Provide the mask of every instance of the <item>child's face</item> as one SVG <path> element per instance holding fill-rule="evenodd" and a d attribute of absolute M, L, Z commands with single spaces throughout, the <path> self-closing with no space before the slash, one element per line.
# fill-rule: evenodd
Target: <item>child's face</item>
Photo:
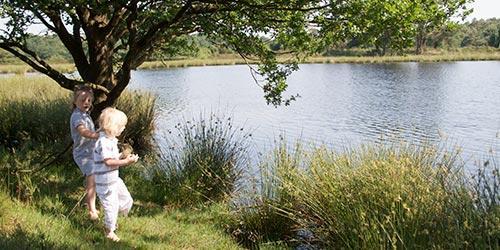
<path fill-rule="evenodd" d="M 84 112 L 88 112 L 90 110 L 92 103 L 92 95 L 88 92 L 84 91 L 80 93 L 76 99 L 75 104 L 77 108 Z"/>
<path fill-rule="evenodd" d="M 125 125 L 121 125 L 118 129 L 118 131 L 116 132 L 118 132 L 117 136 L 121 135 L 121 134 L 124 130 L 125 129 Z"/>
<path fill-rule="evenodd" d="M 121 125 L 117 127 L 116 126 L 117 130 L 111 133 L 114 133 L 113 136 L 116 137 L 120 136 L 123 131 L 124 131 L 125 127 L 125 125 Z"/>

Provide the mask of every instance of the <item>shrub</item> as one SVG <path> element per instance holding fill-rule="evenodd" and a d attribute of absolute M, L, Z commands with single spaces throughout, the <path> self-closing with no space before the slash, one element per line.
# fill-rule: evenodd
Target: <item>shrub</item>
<path fill-rule="evenodd" d="M 192 119 L 176 125 L 174 131 L 170 131 L 166 149 L 161 151 L 161 162 L 152 170 L 153 182 L 156 186 L 157 193 L 155 195 L 157 200 L 162 203 L 169 202 L 184 205 L 218 201 L 222 200 L 229 194 L 237 190 L 242 172 L 247 163 L 247 140 L 249 134 L 244 133 L 242 128 L 238 129 L 234 128 L 230 117 L 219 117 L 212 113 L 207 117 L 202 114 L 198 120 Z"/>

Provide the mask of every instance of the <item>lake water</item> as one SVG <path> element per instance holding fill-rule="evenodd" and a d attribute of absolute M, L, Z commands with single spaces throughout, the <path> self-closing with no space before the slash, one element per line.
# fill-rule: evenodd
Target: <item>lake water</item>
<path fill-rule="evenodd" d="M 159 112 L 157 124 L 157 135 L 160 139 L 168 135 L 167 130 L 174 130 L 174 125 L 186 119 L 198 117 L 200 113 L 214 112 L 231 116 L 237 126 L 242 126 L 252 133 L 252 154 L 267 153 L 281 134 L 290 142 L 299 139 L 307 144 L 324 144 L 336 150 L 368 143 L 381 143 L 407 141 L 417 145 L 428 143 L 443 143 L 450 147 L 458 146 L 462 148 L 464 159 L 470 163 L 500 150 L 500 61 L 487 61 L 483 62 L 408 63 L 372 64 L 311 64 L 301 65 L 300 70 L 293 73 L 289 80 L 288 94 L 301 94 L 290 106 L 275 107 L 266 105 L 262 91 L 254 82 L 247 66 L 215 66 L 180 68 L 161 70 L 140 70 L 133 73 L 130 88 L 150 91 L 158 95 L 157 107 Z"/>

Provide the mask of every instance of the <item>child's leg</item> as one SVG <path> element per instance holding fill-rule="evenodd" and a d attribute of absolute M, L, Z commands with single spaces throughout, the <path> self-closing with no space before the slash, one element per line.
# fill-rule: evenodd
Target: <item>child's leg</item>
<path fill-rule="evenodd" d="M 89 212 L 91 219 L 97 219 L 97 214 L 98 212 L 95 205 L 96 201 L 95 181 L 95 176 L 93 175 L 89 175 L 91 176 L 86 176 L 86 201 L 88 206 Z"/>
<path fill-rule="evenodd" d="M 119 212 L 126 216 L 127 216 L 133 204 L 133 200 L 127 188 L 121 179 L 120 180 L 117 184 L 116 182 L 118 195 L 119 205 Z"/>
<path fill-rule="evenodd" d="M 116 191 L 115 184 L 102 191 L 98 193 L 101 204 L 104 211 L 104 222 L 107 232 L 114 232 L 116 228 L 117 219 L 118 215 L 119 207 L 118 193 Z"/>
<path fill-rule="evenodd" d="M 113 231 L 109 231 L 106 227 L 106 238 L 107 238 L 115 242 L 121 241 L 120 240 L 120 239 Z"/>

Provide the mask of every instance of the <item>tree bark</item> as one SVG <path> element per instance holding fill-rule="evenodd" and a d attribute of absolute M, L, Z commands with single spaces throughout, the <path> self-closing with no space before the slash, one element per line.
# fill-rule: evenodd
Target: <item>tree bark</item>
<path fill-rule="evenodd" d="M 426 41 L 425 27 L 423 25 L 419 24 L 417 28 L 417 33 L 415 41 L 416 48 L 415 49 L 415 53 L 418 55 L 422 54 L 424 50 Z"/>

